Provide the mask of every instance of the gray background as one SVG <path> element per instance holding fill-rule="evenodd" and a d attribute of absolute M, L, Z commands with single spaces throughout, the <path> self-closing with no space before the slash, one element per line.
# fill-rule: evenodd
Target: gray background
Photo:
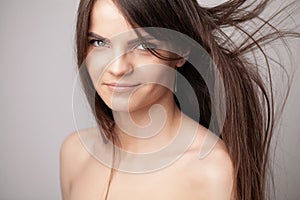
<path fill-rule="evenodd" d="M 60 199 L 59 172 L 59 150 L 63 139 L 75 129 L 72 110 L 72 85 L 76 72 L 73 40 L 75 25 L 75 16 L 78 0 L 67 1 L 57 0 L 29 0 L 25 1 L 17 0 L 0 0 L 0 85 L 1 96 L 0 112 L 0 200 L 16 200 L 20 199 L 27 200 L 47 200 Z M 276 137 L 278 142 L 276 151 L 275 170 L 275 179 L 277 186 L 277 199 L 295 200 L 300 199 L 300 172 L 300 158 L 298 154 L 300 143 L 300 100 L 299 84 L 300 80 L 300 72 L 297 68 L 295 78 L 282 120 L 280 124 L 279 133 Z M 299 41 L 293 44 L 293 52 L 295 57 L 294 66 L 298 67 L 300 60 L 296 55 L 300 53 Z M 299 17 L 295 21 L 300 22 Z"/>

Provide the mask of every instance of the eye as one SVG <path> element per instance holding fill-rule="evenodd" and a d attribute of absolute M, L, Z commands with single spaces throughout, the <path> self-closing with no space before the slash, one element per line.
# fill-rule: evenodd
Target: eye
<path fill-rule="evenodd" d="M 109 44 L 107 42 L 100 40 L 93 39 L 89 41 L 89 44 L 95 47 L 109 47 Z"/>
<path fill-rule="evenodd" d="M 135 48 L 135 49 L 142 50 L 154 49 L 158 47 L 154 44 L 147 42 L 142 42 L 138 44 Z"/>

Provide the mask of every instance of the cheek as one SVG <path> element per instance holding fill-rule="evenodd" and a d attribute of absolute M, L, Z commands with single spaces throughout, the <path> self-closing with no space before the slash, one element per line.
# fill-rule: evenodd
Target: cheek
<path fill-rule="evenodd" d="M 135 69 L 135 76 L 140 79 L 139 81 L 143 83 L 143 86 L 138 89 L 131 97 L 130 101 L 130 105 L 143 104 L 144 106 L 149 105 L 155 102 L 167 93 L 174 90 L 174 84 L 175 70 L 169 66 L 169 63 L 163 62 L 159 62 L 161 63 L 156 62 L 155 64 L 151 63 L 151 64 L 141 66 Z"/>
<path fill-rule="evenodd" d="M 97 86 L 102 77 L 104 72 L 107 65 L 110 61 L 111 60 L 108 53 L 94 50 L 92 52 L 91 50 L 86 58 L 85 63 L 89 74 L 95 87 Z"/>
<path fill-rule="evenodd" d="M 141 82 L 145 84 L 149 84 L 160 85 L 170 89 L 174 88 L 173 87 L 173 82 L 175 75 L 176 70 L 172 62 L 165 61 L 161 60 L 152 60 L 152 62 L 145 62 L 141 65 L 135 68 L 134 73 L 135 77 Z"/>

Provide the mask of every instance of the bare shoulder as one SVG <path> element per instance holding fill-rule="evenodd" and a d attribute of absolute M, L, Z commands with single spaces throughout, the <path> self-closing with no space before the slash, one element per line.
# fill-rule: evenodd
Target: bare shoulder
<path fill-rule="evenodd" d="M 80 171 L 82 169 L 89 157 L 89 155 L 85 149 L 84 148 L 81 142 L 77 131 L 76 131 L 67 136 L 63 142 L 61 146 L 60 153 L 60 177 L 63 199 L 69 199 L 68 195 L 72 185 L 72 181 Z"/>
<path fill-rule="evenodd" d="M 203 176 L 207 178 L 207 182 L 205 183 L 211 183 L 212 185 L 225 186 L 232 185 L 233 181 L 233 167 L 232 162 L 225 146 L 223 142 L 224 141 L 219 140 L 209 154 L 205 157 L 204 157 L 199 160 L 198 165 L 201 165 L 203 170 L 205 170 L 201 174 L 201 176 Z"/>
<path fill-rule="evenodd" d="M 201 148 L 196 148 L 189 154 L 191 155 L 188 168 L 189 168 L 189 176 L 193 182 L 196 188 L 200 188 L 196 191 L 199 191 L 201 198 L 209 200 L 228 200 L 233 199 L 233 186 L 234 174 L 233 165 L 223 140 L 217 139 L 213 146 L 208 153 L 201 157 Z M 201 142 L 203 146 L 203 143 L 205 137 L 202 137 Z"/>
<path fill-rule="evenodd" d="M 96 128 L 85 128 L 87 129 L 82 129 L 74 132 L 67 136 L 63 142 L 61 146 L 60 155 L 61 159 L 64 163 L 79 164 L 84 163 L 86 160 L 91 158 L 91 155 L 87 149 L 91 147 L 91 143 L 98 140 L 99 134 L 99 130 Z"/>
<path fill-rule="evenodd" d="M 66 137 L 61 146 L 60 155 L 61 161 L 65 163 L 77 163 L 77 164 L 83 161 L 87 158 L 88 155 L 83 146 L 81 142 L 77 130 Z"/>

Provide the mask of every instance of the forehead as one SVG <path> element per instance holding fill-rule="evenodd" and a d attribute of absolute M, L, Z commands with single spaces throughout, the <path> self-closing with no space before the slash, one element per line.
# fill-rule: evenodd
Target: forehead
<path fill-rule="evenodd" d="M 130 24 L 126 21 L 122 14 L 114 4 L 111 0 L 97 0 L 94 5 L 92 11 L 90 20 L 90 24 L 89 31 L 92 32 L 96 33 L 106 38 L 111 38 L 125 32 L 132 30 L 132 28 Z"/>

